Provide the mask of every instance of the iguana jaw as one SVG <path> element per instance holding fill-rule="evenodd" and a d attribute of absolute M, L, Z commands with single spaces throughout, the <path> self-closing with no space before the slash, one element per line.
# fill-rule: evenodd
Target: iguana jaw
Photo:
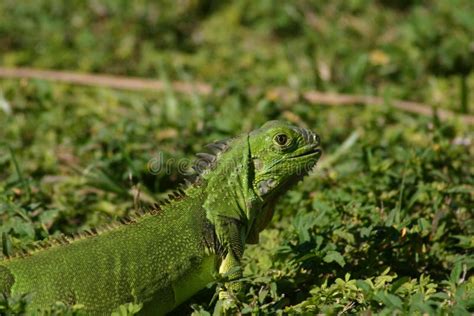
<path fill-rule="evenodd" d="M 294 174 L 287 179 L 278 183 L 275 179 L 271 178 L 258 182 L 257 186 L 259 194 L 263 197 L 273 191 L 283 192 L 290 187 L 289 186 L 288 183 L 298 182 L 294 179 L 298 180 L 309 173 L 315 165 L 319 159 L 321 155 L 321 151 L 318 146 L 310 145 L 305 147 L 303 151 L 294 155 L 293 157 L 286 158 L 293 163 L 297 163 L 301 166 L 296 170 L 295 170 Z M 298 163 L 301 159 L 302 163 Z"/>

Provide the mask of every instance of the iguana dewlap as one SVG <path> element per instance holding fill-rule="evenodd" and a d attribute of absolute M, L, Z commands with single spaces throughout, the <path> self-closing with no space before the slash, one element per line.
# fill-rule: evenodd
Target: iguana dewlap
<path fill-rule="evenodd" d="M 177 193 L 171 200 L 161 204 L 143 214 L 131 218 L 127 223 L 114 225 L 97 233 L 56 240 L 43 249 L 38 249 L 26 255 L 14 257 L 0 261 L 0 292 L 9 295 L 31 293 L 30 311 L 41 310 L 60 300 L 68 305 L 83 305 L 86 312 L 92 315 L 109 314 L 120 305 L 130 302 L 143 302 L 143 314 L 165 314 L 189 298 L 216 278 L 217 273 L 230 275 L 230 279 L 238 279 L 241 274 L 239 267 L 245 244 L 257 242 L 260 231 L 264 229 L 273 215 L 273 207 L 278 197 L 313 168 L 320 156 L 319 137 L 309 130 L 293 126 L 285 122 L 271 121 L 260 128 L 225 142 L 217 142 L 209 146 L 214 154 L 199 154 L 200 159 L 197 164 L 200 174 L 195 182 Z"/>

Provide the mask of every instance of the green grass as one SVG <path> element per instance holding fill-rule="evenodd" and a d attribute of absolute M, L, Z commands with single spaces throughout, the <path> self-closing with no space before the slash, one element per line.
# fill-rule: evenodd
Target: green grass
<path fill-rule="evenodd" d="M 330 314 L 372 312 L 383 314 L 468 314 L 474 312 L 474 249 L 473 128 L 454 120 L 442 122 L 435 117 L 421 117 L 403 113 L 387 105 L 332 107 L 310 104 L 301 99 L 277 100 L 266 91 L 277 85 L 289 86 L 296 91 L 308 89 L 371 94 L 422 101 L 459 112 L 458 67 L 465 49 L 462 45 L 474 22 L 468 1 L 449 6 L 443 0 L 428 13 L 417 1 L 407 1 L 404 8 L 390 8 L 381 1 L 333 1 L 327 4 L 303 1 L 275 6 L 269 1 L 253 2 L 244 0 L 228 3 L 189 1 L 179 7 L 137 2 L 34 1 L 27 5 L 5 0 L 0 3 L 0 63 L 4 66 L 24 66 L 153 77 L 168 80 L 207 81 L 219 91 L 209 96 L 181 95 L 167 89 L 164 93 L 119 91 L 101 88 L 88 88 L 35 80 L 0 80 L 0 232 L 4 237 L 4 252 L 26 250 L 34 241 L 62 233 L 70 234 L 109 222 L 134 211 L 137 187 L 143 202 L 163 195 L 184 180 L 175 164 L 168 173 L 150 174 L 147 163 L 161 152 L 165 158 L 190 158 L 207 143 L 250 130 L 271 119 L 286 119 L 319 132 L 325 152 L 320 167 L 282 199 L 270 227 L 262 234 L 260 244 L 248 247 L 245 256 L 245 296 L 235 307 L 242 313 Z M 211 289 L 181 307 L 182 311 L 206 314 L 215 308 Z M 421 26 L 433 23 L 448 26 L 427 40 Z M 22 302 L 0 301 L 0 309 L 9 304 L 9 312 L 22 310 Z M 443 70 L 452 63 L 450 76 L 433 69 L 434 59 Z M 466 81 L 472 91 L 474 79 L 471 74 Z M 450 51 L 449 38 L 458 40 Z M 127 306 L 129 314 L 135 307 Z"/>

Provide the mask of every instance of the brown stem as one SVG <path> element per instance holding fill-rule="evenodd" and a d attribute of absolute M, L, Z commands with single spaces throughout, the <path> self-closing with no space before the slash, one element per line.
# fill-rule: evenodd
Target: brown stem
<path fill-rule="evenodd" d="M 24 68 L 6 68 L 0 67 L 0 78 L 18 78 L 37 79 L 55 81 L 75 84 L 93 86 L 98 86 L 118 89 L 131 90 L 148 90 L 163 91 L 169 86 L 174 90 L 181 93 L 188 94 L 195 93 L 203 95 L 210 95 L 213 91 L 212 86 L 206 83 L 199 82 L 191 83 L 179 81 L 167 82 L 161 80 L 143 79 L 144 78 L 115 76 L 99 74 L 86 74 L 71 72 L 44 70 Z M 373 96 L 324 93 L 316 91 L 306 91 L 301 94 L 309 103 L 333 106 L 362 105 L 382 105 L 387 102 L 384 98 Z M 399 100 L 391 100 L 390 103 L 395 108 L 408 112 L 426 116 L 432 116 L 435 112 L 441 120 L 457 117 L 466 124 L 474 125 L 474 115 L 457 115 L 449 110 L 439 109 L 423 103 Z M 273 90 L 278 97 L 283 97 L 292 91 L 290 89 L 282 87 Z M 250 87 L 249 91 L 254 90 L 254 87 Z"/>

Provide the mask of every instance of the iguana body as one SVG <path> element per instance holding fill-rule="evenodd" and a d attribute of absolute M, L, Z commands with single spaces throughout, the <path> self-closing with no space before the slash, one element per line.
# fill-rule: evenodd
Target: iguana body
<path fill-rule="evenodd" d="M 259 233 L 268 223 L 273 213 L 273 206 L 279 195 L 314 166 L 320 155 L 318 137 L 310 131 L 292 126 L 286 123 L 273 121 L 252 132 L 226 142 L 218 142 L 210 146 L 216 155 L 202 154 L 199 166 L 204 167 L 198 179 L 168 203 L 163 204 L 140 216 L 133 218 L 129 223 L 116 225 L 92 236 L 76 237 L 72 240 L 35 251 L 25 256 L 11 258 L 0 262 L 0 291 L 8 295 L 30 293 L 32 298 L 29 311 L 45 308 L 58 301 L 71 305 L 83 305 L 86 313 L 97 315 L 108 314 L 122 304 L 130 302 L 144 302 L 143 314 L 165 314 L 213 281 L 217 273 L 228 273 L 231 278 L 238 278 L 242 272 L 238 270 L 245 243 L 257 243 Z"/>
<path fill-rule="evenodd" d="M 166 312 L 212 281 L 212 275 L 218 262 L 217 256 L 211 253 L 203 240 L 203 236 L 206 232 L 204 213 L 193 205 L 203 199 L 197 191 L 194 198 L 182 199 L 166 205 L 157 213 L 140 216 L 136 221 L 102 232 L 97 235 L 78 239 L 64 245 L 53 246 L 24 257 L 18 257 L 0 263 L 0 280 L 11 274 L 9 278 L 15 283 L 6 282 L 8 290 L 10 283 L 12 294 L 33 292 L 34 296 L 30 308 L 48 306 L 57 301 L 61 301 L 69 305 L 81 304 L 85 306 L 87 312 L 93 314 L 108 314 L 122 304 L 129 302 L 147 302 L 158 296 L 157 310 Z M 0 287 L 5 289 L 5 282 Z M 185 282 L 185 278 L 192 279 Z"/>

